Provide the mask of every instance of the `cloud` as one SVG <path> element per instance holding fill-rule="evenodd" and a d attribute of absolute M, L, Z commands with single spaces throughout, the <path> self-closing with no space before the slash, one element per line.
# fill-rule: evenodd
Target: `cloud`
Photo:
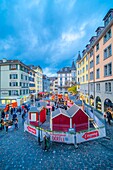
<path fill-rule="evenodd" d="M 80 50 L 82 51 L 88 42 L 92 35 L 94 35 L 96 27 L 101 23 L 101 19 L 103 19 L 104 12 L 102 11 L 107 11 L 107 7 L 111 5 L 108 3 L 101 5 L 98 0 L 89 2 L 88 0 L 82 1 L 84 0 L 22 0 L 17 1 L 13 0 L 7 1 L 9 0 L 1 0 L 0 3 L 1 10 L 0 13 L 1 23 L 0 30 L 0 59 L 4 56 L 11 58 L 17 58 L 21 60 L 27 64 L 32 64 L 39 65 L 44 68 L 44 72 L 50 75 L 54 74 L 60 68 L 70 64 L 73 57 Z M 100 5 L 99 10 L 98 7 L 95 14 L 94 10 Z M 89 11 L 90 5 L 92 10 Z"/>
<path fill-rule="evenodd" d="M 45 74 L 49 77 L 56 77 L 57 76 L 56 72 L 59 71 L 54 68 L 47 67 L 43 69 L 43 74 Z"/>

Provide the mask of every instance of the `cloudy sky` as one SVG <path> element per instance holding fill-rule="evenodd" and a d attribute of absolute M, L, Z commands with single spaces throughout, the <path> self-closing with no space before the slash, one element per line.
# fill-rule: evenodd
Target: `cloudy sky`
<path fill-rule="evenodd" d="M 103 18 L 110 8 L 113 8 L 113 0 L 0 0 L 0 59 L 4 58 L 11 59 L 18 59 L 27 64 L 41 65 L 44 73 L 50 76 L 54 75 L 61 67 L 66 66 L 70 66 L 74 58 L 75 61 L 78 54 L 78 51 L 82 51 L 85 47 L 89 40 L 95 33 L 96 28 L 103 25 Z"/>

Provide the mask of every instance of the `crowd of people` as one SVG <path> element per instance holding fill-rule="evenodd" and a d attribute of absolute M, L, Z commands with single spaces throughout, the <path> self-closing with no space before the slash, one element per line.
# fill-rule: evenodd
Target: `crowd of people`
<path fill-rule="evenodd" d="M 24 105 L 24 107 L 22 106 L 15 108 L 10 107 L 8 111 L 7 109 L 7 113 L 6 111 L 5 113 L 3 109 L 1 113 L 0 129 L 0 130 L 4 130 L 4 128 L 7 134 L 9 126 L 12 126 L 13 125 L 15 130 L 18 130 L 19 126 L 18 125 L 18 118 L 20 114 L 22 118 L 22 124 L 24 124 L 24 123 L 27 118 L 27 114 L 29 109 L 27 105 Z"/>

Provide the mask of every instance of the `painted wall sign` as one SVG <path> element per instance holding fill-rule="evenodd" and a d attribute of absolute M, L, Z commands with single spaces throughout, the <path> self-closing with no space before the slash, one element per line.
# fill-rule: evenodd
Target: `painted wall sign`
<path fill-rule="evenodd" d="M 87 132 L 81 137 L 84 138 L 86 140 L 91 139 L 89 138 L 94 138 L 99 136 L 99 132 L 97 131 L 93 131 L 91 132 Z"/>

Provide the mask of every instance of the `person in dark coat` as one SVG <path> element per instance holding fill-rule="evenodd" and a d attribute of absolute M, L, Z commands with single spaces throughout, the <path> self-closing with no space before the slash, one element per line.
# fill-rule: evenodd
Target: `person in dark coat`
<path fill-rule="evenodd" d="M 6 134 L 8 131 L 8 125 L 7 121 L 5 125 L 6 129 Z"/>
<path fill-rule="evenodd" d="M 1 127 L 3 131 L 4 128 L 4 119 L 2 117 L 1 122 Z"/>
<path fill-rule="evenodd" d="M 13 115 L 13 121 L 15 121 L 17 117 L 17 114 L 15 112 Z"/>
<path fill-rule="evenodd" d="M 13 115 L 13 109 L 12 107 L 10 113 L 11 111 L 11 115 Z"/>
<path fill-rule="evenodd" d="M 108 109 L 106 113 L 109 125 L 111 125 L 112 116 L 110 110 Z"/>
<path fill-rule="evenodd" d="M 55 109 L 54 104 L 52 107 L 52 111 L 56 110 Z"/>
<path fill-rule="evenodd" d="M 2 109 L 1 118 L 3 118 L 4 120 L 5 116 L 4 109 L 3 111 Z"/>

